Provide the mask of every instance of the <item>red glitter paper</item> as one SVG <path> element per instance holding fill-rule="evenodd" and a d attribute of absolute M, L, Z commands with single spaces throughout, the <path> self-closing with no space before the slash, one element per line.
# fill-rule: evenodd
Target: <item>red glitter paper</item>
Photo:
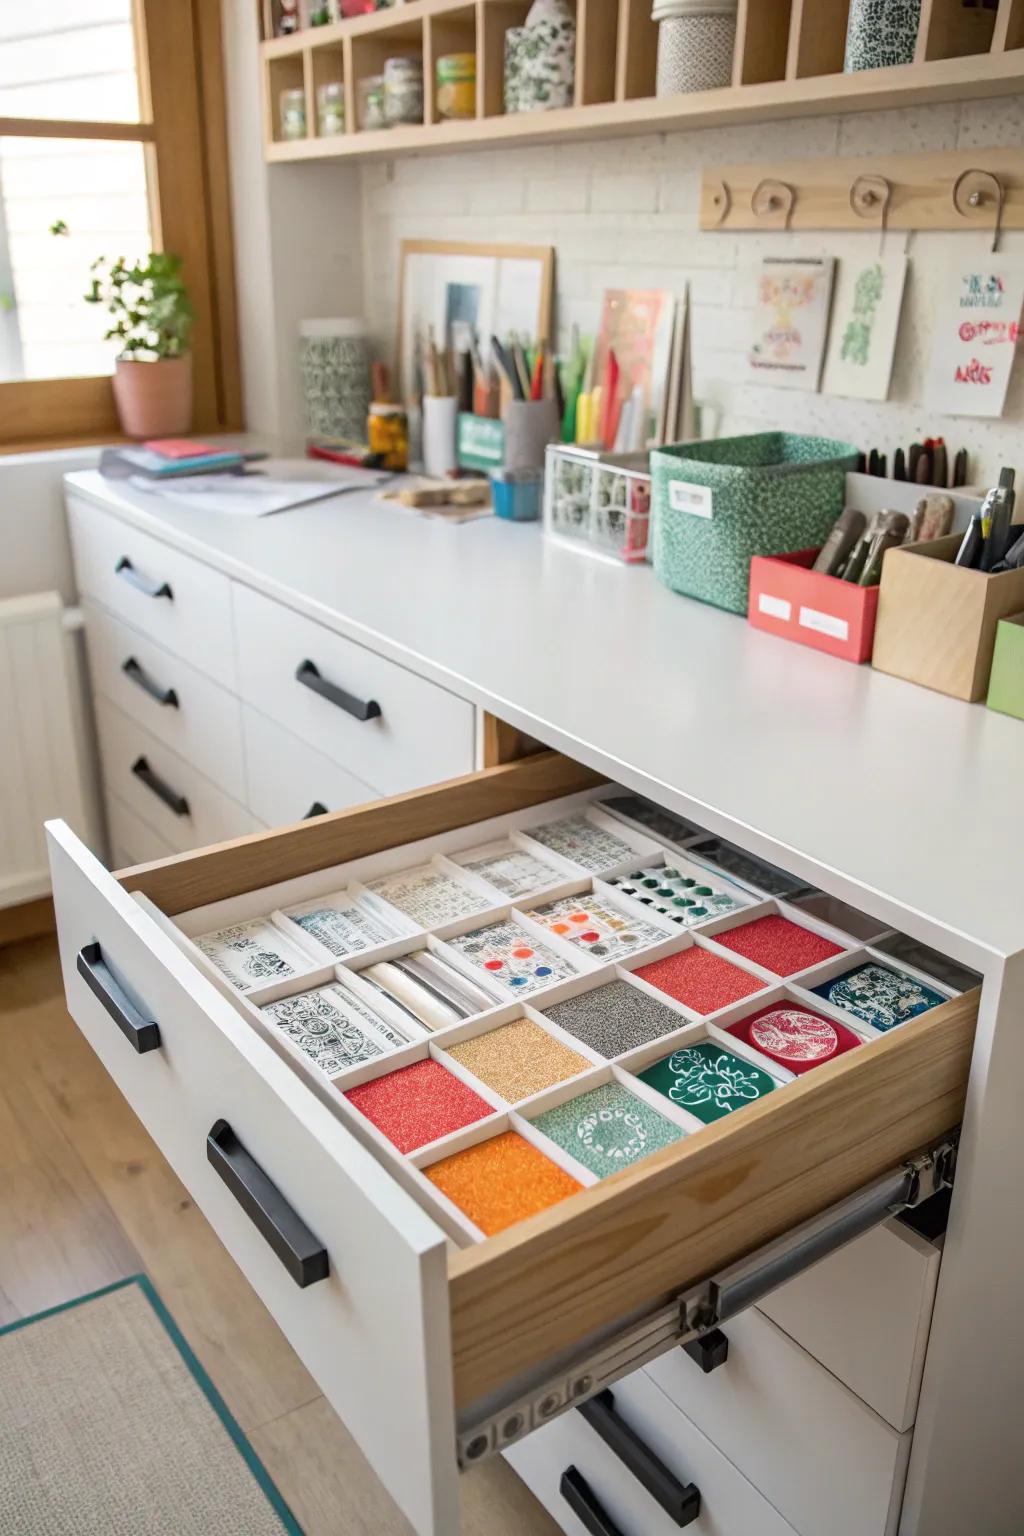
<path fill-rule="evenodd" d="M 713 936 L 715 942 L 781 976 L 788 976 L 842 952 L 842 946 L 779 915 L 768 915 Z"/>
<path fill-rule="evenodd" d="M 695 945 L 678 953 L 638 968 L 633 974 L 700 1014 L 707 1014 L 750 995 L 764 987 L 766 983 L 716 954 Z"/>
<path fill-rule="evenodd" d="M 797 1075 L 805 1073 L 862 1044 L 858 1036 L 841 1023 L 791 1001 L 784 999 L 729 1026 L 727 1032 L 751 1046 L 761 1054 Z"/>
<path fill-rule="evenodd" d="M 402 1152 L 406 1153 L 494 1113 L 492 1106 L 434 1059 L 430 1058 L 391 1072 L 349 1090 L 344 1096 Z"/>

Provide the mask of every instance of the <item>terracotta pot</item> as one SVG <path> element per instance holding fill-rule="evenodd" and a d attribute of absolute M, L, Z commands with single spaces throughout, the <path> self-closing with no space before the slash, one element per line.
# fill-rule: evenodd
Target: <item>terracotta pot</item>
<path fill-rule="evenodd" d="M 138 439 L 182 435 L 189 431 L 192 413 L 192 367 L 190 354 L 177 357 L 146 361 L 117 359 L 113 381 L 113 391 L 123 431 L 127 436 Z"/>

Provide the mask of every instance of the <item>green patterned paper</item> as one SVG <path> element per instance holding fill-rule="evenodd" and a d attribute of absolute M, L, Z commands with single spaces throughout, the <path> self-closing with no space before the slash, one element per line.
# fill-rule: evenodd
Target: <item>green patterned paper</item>
<path fill-rule="evenodd" d="M 778 1085 L 766 1072 L 712 1043 L 706 1041 L 679 1049 L 638 1074 L 641 1080 L 708 1125 L 762 1098 Z"/>
<path fill-rule="evenodd" d="M 534 1122 L 536 1128 L 571 1155 L 575 1160 L 600 1178 L 630 1166 L 651 1153 L 684 1137 L 685 1132 L 619 1084 L 612 1081 L 540 1114 Z"/>

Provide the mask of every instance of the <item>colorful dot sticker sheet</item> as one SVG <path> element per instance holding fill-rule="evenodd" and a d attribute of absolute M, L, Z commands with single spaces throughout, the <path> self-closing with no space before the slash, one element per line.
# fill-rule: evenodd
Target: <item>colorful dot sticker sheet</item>
<path fill-rule="evenodd" d="M 668 918 L 679 926 L 691 927 L 739 909 L 746 904 L 709 876 L 702 879 L 671 864 L 663 866 L 644 866 L 625 876 L 610 877 L 608 883 L 632 898 Z"/>
<path fill-rule="evenodd" d="M 409 917 L 423 929 L 432 929 L 473 915 L 485 909 L 488 903 L 485 897 L 470 887 L 462 884 L 445 871 L 430 863 L 368 881 L 367 889 Z"/>
<path fill-rule="evenodd" d="M 578 974 L 578 969 L 565 958 L 535 939 L 513 920 L 503 920 L 447 941 L 450 947 L 515 995 L 525 996 Z"/>
<path fill-rule="evenodd" d="M 702 1041 L 678 1049 L 638 1074 L 641 1080 L 705 1124 L 721 1119 L 764 1097 L 776 1088 L 775 1080 L 766 1072 L 709 1041 Z"/>
<path fill-rule="evenodd" d="M 195 943 L 212 964 L 241 992 L 246 993 L 309 971 L 315 965 L 310 957 L 290 943 L 272 922 L 262 919 L 229 927 L 196 938 Z"/>
<path fill-rule="evenodd" d="M 883 1033 L 948 1000 L 944 995 L 913 977 L 876 962 L 867 962 L 811 989 L 816 994 Z"/>
<path fill-rule="evenodd" d="M 599 1178 L 606 1177 L 683 1138 L 686 1132 L 617 1082 L 609 1082 L 543 1112 L 532 1121 L 535 1128 L 566 1151 L 582 1166 Z"/>
<path fill-rule="evenodd" d="M 727 1032 L 793 1073 L 800 1075 L 861 1045 L 861 1039 L 845 1025 L 789 1001 L 767 1007 L 729 1026 Z"/>
<path fill-rule="evenodd" d="M 355 997 L 334 983 L 266 1005 L 260 1010 L 263 1016 L 278 1029 L 326 1075 L 334 1076 L 360 1063 L 406 1045 L 407 1039 Z"/>
<path fill-rule="evenodd" d="M 636 858 L 636 849 L 615 834 L 579 813 L 564 819 L 525 828 L 525 834 L 592 874 L 599 874 Z"/>
<path fill-rule="evenodd" d="M 559 938 L 577 945 L 596 959 L 604 961 L 617 959 L 665 941 L 670 935 L 667 931 L 645 920 L 616 909 L 592 895 L 566 897 L 532 910 L 527 914 Z"/>
<path fill-rule="evenodd" d="M 392 924 L 355 898 L 343 894 L 335 897 L 328 897 L 319 903 L 285 911 L 284 915 L 336 957 L 359 953 L 390 941 L 399 935 L 401 930 L 397 924 Z"/>
<path fill-rule="evenodd" d="M 557 885 L 564 879 L 564 873 L 543 861 L 531 852 L 520 848 L 511 842 L 478 858 L 471 858 L 460 861 L 466 870 L 483 879 L 512 900 L 525 895 Z"/>

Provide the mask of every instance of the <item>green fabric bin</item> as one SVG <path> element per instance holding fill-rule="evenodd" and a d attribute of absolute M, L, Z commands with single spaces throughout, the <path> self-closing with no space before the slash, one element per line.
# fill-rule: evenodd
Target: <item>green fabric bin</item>
<path fill-rule="evenodd" d="M 845 474 L 858 466 L 858 448 L 841 441 L 777 432 L 768 432 L 681 445 L 652 451 L 653 566 L 660 579 L 673 590 L 743 615 L 747 611 L 750 561 L 754 555 L 774 555 L 821 545 L 845 504 Z"/>

